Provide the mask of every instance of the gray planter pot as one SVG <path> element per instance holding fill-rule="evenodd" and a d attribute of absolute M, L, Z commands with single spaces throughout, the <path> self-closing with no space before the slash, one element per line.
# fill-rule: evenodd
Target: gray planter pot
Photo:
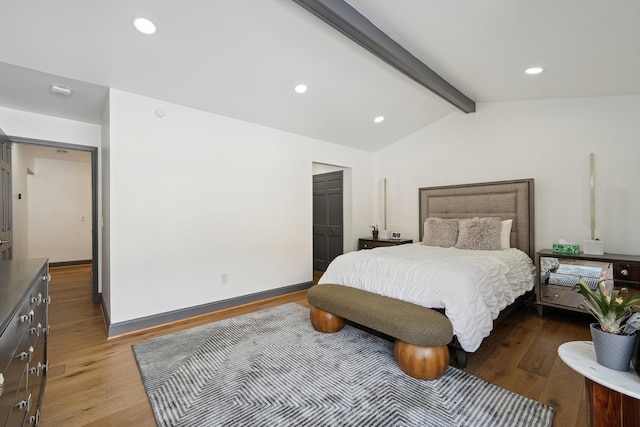
<path fill-rule="evenodd" d="M 630 366 L 631 357 L 633 352 L 636 339 L 636 335 L 618 335 L 604 332 L 600 329 L 600 325 L 596 323 L 591 323 L 590 328 L 596 356 L 597 362 L 602 365 L 611 369 L 622 371 L 627 371 Z"/>

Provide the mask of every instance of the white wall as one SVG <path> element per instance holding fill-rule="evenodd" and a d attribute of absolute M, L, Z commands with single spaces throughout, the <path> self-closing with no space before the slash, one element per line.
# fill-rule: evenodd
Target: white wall
<path fill-rule="evenodd" d="M 103 304 L 103 308 L 110 322 L 111 299 L 110 262 L 110 159 L 110 115 L 109 98 L 107 101 L 103 115 L 101 135 L 101 150 L 100 154 L 101 164 L 100 166 L 101 170 L 100 180 L 101 184 L 100 191 L 100 203 L 103 212 L 100 221 L 102 231 L 100 244 L 99 248 L 101 264 L 101 268 L 99 272 Z"/>
<path fill-rule="evenodd" d="M 92 260 L 91 211 L 91 163 L 85 162 L 35 158 L 34 175 L 27 175 L 28 187 L 28 258 L 49 258 L 49 262 L 62 262 L 88 260 Z"/>
<path fill-rule="evenodd" d="M 109 227 L 110 297 L 110 317 L 114 323 L 305 282 L 312 281 L 312 162 L 344 166 L 352 170 L 352 214 L 358 223 L 369 224 L 373 154 L 115 90 L 110 90 L 108 151 L 110 183 L 108 198 L 110 206 L 105 222 Z M 357 227 L 346 239 L 354 242 L 367 231 L 366 225 Z M 165 110 L 165 117 L 159 118 L 153 113 L 157 107 Z M 222 273 L 228 274 L 228 284 L 221 284 Z"/>
<path fill-rule="evenodd" d="M 581 243 L 590 236 L 588 155 L 593 152 L 596 157 L 596 236 L 605 241 L 605 251 L 613 253 L 640 254 L 640 96 L 583 98 L 491 103 L 478 104 L 478 112 L 471 114 L 455 113 L 375 154 L 377 179 L 374 185 L 378 196 L 379 181 L 386 176 L 389 180 L 389 215 L 393 230 L 404 232 L 403 236 L 418 238 L 418 188 L 431 186 L 528 178 L 535 178 L 536 249 L 547 248 L 559 237 Z M 379 196 L 375 203 L 377 218 L 382 217 Z"/>
<path fill-rule="evenodd" d="M 82 145 L 96 147 L 100 147 L 100 138 L 101 126 L 70 120 L 0 107 L 0 126 L 7 135 L 36 139 Z"/>

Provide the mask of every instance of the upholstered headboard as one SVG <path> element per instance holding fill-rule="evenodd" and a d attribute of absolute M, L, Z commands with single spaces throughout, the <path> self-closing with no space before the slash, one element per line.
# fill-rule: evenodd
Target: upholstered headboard
<path fill-rule="evenodd" d="M 424 232 L 423 228 L 425 219 L 429 217 L 448 218 L 498 217 L 504 220 L 513 219 L 511 235 L 511 247 L 515 247 L 526 253 L 533 259 L 535 253 L 534 234 L 534 179 L 524 179 L 520 180 L 459 185 L 419 188 L 419 215 L 420 221 L 419 228 L 420 240 L 422 241 Z"/>

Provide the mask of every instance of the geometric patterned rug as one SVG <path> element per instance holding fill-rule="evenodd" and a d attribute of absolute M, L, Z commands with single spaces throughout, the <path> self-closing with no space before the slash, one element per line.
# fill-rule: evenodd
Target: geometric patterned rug
<path fill-rule="evenodd" d="M 309 321 L 309 310 L 295 303 L 291 303 L 151 339 L 132 346 L 158 426 L 443 426 L 551 426 L 555 412 L 553 408 L 490 383 L 450 366 L 441 378 L 431 381 L 417 380 L 403 373 L 394 360 L 393 343 L 348 325 L 339 333 L 325 334 L 315 331 Z"/>

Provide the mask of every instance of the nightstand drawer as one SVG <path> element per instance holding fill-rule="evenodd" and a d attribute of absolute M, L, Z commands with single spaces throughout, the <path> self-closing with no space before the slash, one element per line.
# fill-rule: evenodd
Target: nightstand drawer
<path fill-rule="evenodd" d="M 579 304 L 584 300 L 584 296 L 571 288 L 551 286 L 543 286 L 541 292 L 541 301 L 551 304 L 555 304 L 574 308 L 578 308 Z"/>
<path fill-rule="evenodd" d="M 640 264 L 614 263 L 613 264 L 613 277 L 615 281 L 621 280 L 635 282 L 640 282 Z"/>

